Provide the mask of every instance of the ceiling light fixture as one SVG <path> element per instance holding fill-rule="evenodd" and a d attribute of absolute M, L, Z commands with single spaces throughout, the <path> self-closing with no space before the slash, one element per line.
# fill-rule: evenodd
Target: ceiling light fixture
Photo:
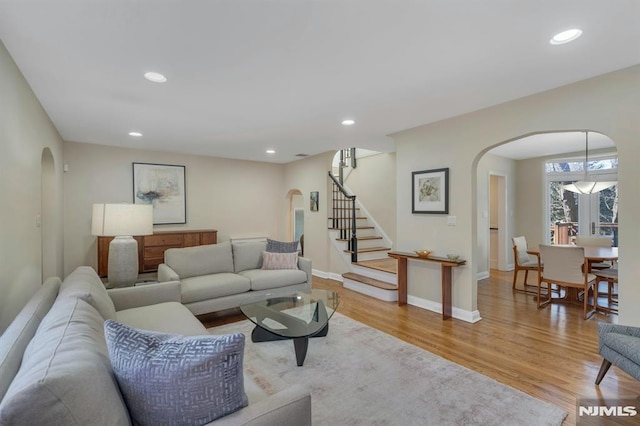
<path fill-rule="evenodd" d="M 142 137 L 142 133 L 134 131 L 127 133 L 130 135 L 128 136 L 137 137 Z"/>
<path fill-rule="evenodd" d="M 341 124 L 345 126 L 350 126 L 355 124 L 355 121 L 351 119 L 346 119 L 342 121 Z"/>
<path fill-rule="evenodd" d="M 163 83 L 167 81 L 167 79 L 164 75 L 157 72 L 145 72 L 144 77 L 148 80 L 157 83 Z"/>
<path fill-rule="evenodd" d="M 270 154 L 275 154 L 276 151 L 272 149 L 269 149 L 265 151 L 267 152 L 265 153 Z"/>
<path fill-rule="evenodd" d="M 577 39 L 582 35 L 582 30 L 575 28 L 577 29 L 572 29 L 561 32 L 552 37 L 549 43 L 553 45 L 558 45 L 568 43 Z"/>
<path fill-rule="evenodd" d="M 583 168 L 584 170 L 584 180 L 578 181 L 568 185 L 563 185 L 564 189 L 581 194 L 591 194 L 599 192 L 616 184 L 618 182 L 612 181 L 605 181 L 597 182 L 588 179 L 588 169 L 589 165 L 588 158 L 588 130 L 585 134 L 585 160 Z"/>

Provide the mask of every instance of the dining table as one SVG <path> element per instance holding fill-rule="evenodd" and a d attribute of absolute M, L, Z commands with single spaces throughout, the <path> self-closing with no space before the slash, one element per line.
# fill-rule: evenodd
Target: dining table
<path fill-rule="evenodd" d="M 618 247 L 605 247 L 583 246 L 584 252 L 584 257 L 586 262 L 589 267 L 589 272 L 591 272 L 590 264 L 602 262 L 616 262 L 618 259 Z M 582 304 L 579 292 L 574 288 L 568 288 L 565 297 L 552 299 L 555 301 L 578 304 Z M 539 249 L 534 248 L 527 249 L 527 253 L 539 257 Z M 560 244 L 555 246 L 572 247 L 577 247 L 574 245 L 567 245 L 569 244 L 560 245 Z"/>
<path fill-rule="evenodd" d="M 600 247 L 584 246 L 584 256 L 586 260 L 590 263 L 602 262 L 607 261 L 618 261 L 618 247 Z M 539 254 L 539 249 L 535 248 L 527 248 L 527 253 L 538 256 Z M 557 245 L 555 246 L 573 247 L 577 247 L 574 245 Z"/>

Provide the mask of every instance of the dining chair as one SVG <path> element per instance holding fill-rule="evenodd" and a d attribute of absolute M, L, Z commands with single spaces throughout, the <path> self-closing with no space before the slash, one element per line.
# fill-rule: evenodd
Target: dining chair
<path fill-rule="evenodd" d="M 540 268 L 538 291 L 537 296 L 539 309 L 551 303 L 554 299 L 551 292 L 551 285 L 554 284 L 567 289 L 565 296 L 566 301 L 571 301 L 570 292 L 574 292 L 574 299 L 578 299 L 578 293 L 582 289 L 583 297 L 583 316 L 585 320 L 591 317 L 597 311 L 597 303 L 596 276 L 588 272 L 583 247 L 544 245 L 539 245 L 541 260 L 544 264 L 544 269 Z M 543 283 L 547 283 L 547 294 L 546 300 L 542 302 L 541 288 Z M 593 298 L 592 309 L 588 311 L 589 290 L 592 291 Z"/>
<path fill-rule="evenodd" d="M 527 283 L 529 270 L 538 272 L 539 266 L 539 255 L 532 256 L 527 252 L 528 248 L 526 239 L 524 236 L 512 237 L 513 245 L 515 269 L 514 270 L 512 290 L 522 292 L 529 294 L 536 294 L 536 290 L 529 290 L 528 287 L 533 286 Z M 521 270 L 525 272 L 524 279 L 524 283 L 522 288 L 516 287 L 518 274 Z"/>
<path fill-rule="evenodd" d="M 614 268 L 608 268 L 610 269 L 598 270 L 594 271 L 594 275 L 597 277 L 598 281 L 606 281 L 608 289 L 607 292 L 607 298 L 608 304 L 606 309 L 599 307 L 604 310 L 609 313 L 618 313 L 618 308 L 613 306 L 618 304 L 618 295 L 615 291 L 615 287 L 618 283 L 618 270 Z"/>
<path fill-rule="evenodd" d="M 576 246 L 585 247 L 612 247 L 612 239 L 609 237 L 580 236 L 576 236 L 575 242 Z M 594 261 L 589 263 L 590 270 L 601 269 L 606 269 L 612 267 L 612 264 L 608 262 L 600 262 Z"/>

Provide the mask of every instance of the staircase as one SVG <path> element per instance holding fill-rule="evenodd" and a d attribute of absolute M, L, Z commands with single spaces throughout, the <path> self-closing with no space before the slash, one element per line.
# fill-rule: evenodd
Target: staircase
<path fill-rule="evenodd" d="M 391 248 L 391 243 L 382 230 L 359 202 L 330 171 L 329 176 L 333 184 L 333 202 L 332 215 L 329 219 L 329 234 L 334 246 L 349 267 L 349 272 L 342 274 L 344 287 L 385 301 L 397 301 L 397 284 L 396 261 L 387 255 Z"/>

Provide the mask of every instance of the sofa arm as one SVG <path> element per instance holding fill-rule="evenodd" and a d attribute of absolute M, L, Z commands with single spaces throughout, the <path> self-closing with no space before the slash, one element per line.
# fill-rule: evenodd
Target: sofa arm
<path fill-rule="evenodd" d="M 222 426 L 227 425 L 231 426 L 244 425 L 259 426 L 278 426 L 286 424 L 297 425 L 311 425 L 311 397 L 310 392 L 299 385 L 294 385 L 265 399 L 252 404 L 236 412 L 213 421 L 211 425 Z"/>
<path fill-rule="evenodd" d="M 177 280 L 168 282 L 130 287 L 111 289 L 106 290 L 114 303 L 116 311 L 167 302 L 181 302 L 181 297 L 180 284 Z"/>
<path fill-rule="evenodd" d="M 158 265 L 158 271 L 157 273 L 159 282 L 175 281 L 179 281 L 181 279 L 176 272 L 170 267 L 167 264 L 163 263 Z"/>
<path fill-rule="evenodd" d="M 307 281 L 306 285 L 308 290 L 311 290 L 312 286 L 312 263 L 311 259 L 302 257 L 298 257 L 298 268 L 303 271 L 307 274 Z"/>

